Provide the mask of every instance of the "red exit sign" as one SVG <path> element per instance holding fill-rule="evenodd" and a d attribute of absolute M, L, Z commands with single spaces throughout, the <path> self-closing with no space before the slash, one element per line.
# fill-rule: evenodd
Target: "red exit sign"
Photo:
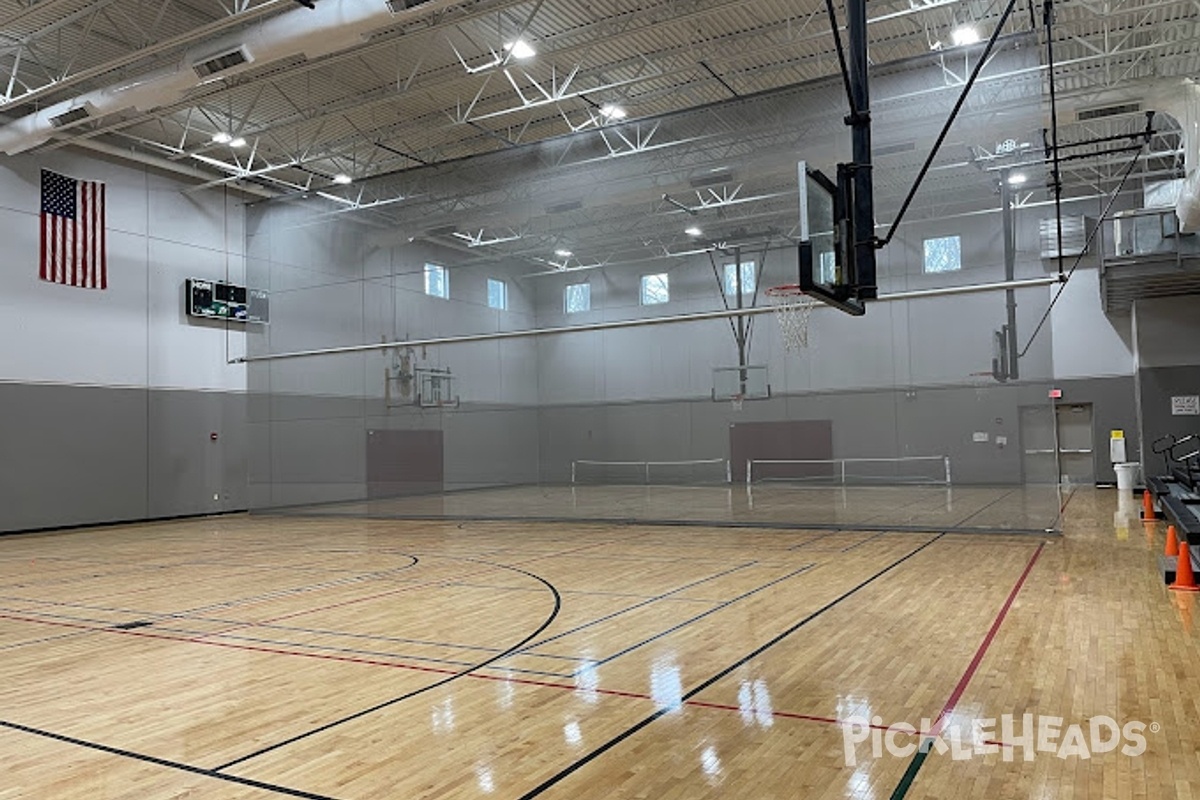
<path fill-rule="evenodd" d="M 1061 399 L 1063 396 L 1063 390 L 1056 388 L 1052 388 L 1054 389 L 1050 389 L 1048 395 L 1050 399 Z"/>

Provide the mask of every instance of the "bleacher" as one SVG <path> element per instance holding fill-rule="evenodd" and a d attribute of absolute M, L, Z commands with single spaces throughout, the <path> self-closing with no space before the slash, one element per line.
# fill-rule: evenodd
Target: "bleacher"
<path fill-rule="evenodd" d="M 1200 545 L 1200 435 L 1193 434 L 1180 438 L 1170 435 L 1158 439 L 1152 445 L 1153 452 L 1163 457 L 1162 473 L 1153 476 L 1147 469 L 1146 488 L 1152 494 L 1156 510 L 1176 526 L 1181 537 L 1185 536 L 1190 547 Z"/>

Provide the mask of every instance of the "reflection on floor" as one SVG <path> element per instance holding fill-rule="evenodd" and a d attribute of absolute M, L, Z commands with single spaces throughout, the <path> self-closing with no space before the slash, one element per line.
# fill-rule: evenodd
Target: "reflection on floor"
<path fill-rule="evenodd" d="M 1195 723 L 1200 686 L 1197 595 L 1167 591 L 1155 568 L 1165 526 L 1137 521 L 1137 503 L 1110 490 L 1083 489 L 1066 505 L 1062 536 L 541 522 L 238 516 L 0 537 L 0 797 L 29 798 L 480 798 L 827 798 L 1167 798 L 1200 796 L 1200 732 Z M 955 519 L 1000 511 L 982 495 L 954 491 Z"/>
<path fill-rule="evenodd" d="M 592 521 L 621 521 L 823 527 L 849 527 L 874 530 L 1005 530 L 1041 533 L 1057 528 L 1060 508 L 1073 490 L 1052 485 L 940 487 L 922 486 L 815 487 L 771 483 L 753 486 L 524 486 L 485 489 L 284 509 L 285 513 L 388 518 L 550 519 Z"/>

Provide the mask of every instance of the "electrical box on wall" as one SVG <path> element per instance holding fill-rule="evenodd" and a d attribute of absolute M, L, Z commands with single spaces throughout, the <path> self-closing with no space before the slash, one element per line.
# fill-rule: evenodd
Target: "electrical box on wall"
<path fill-rule="evenodd" d="M 195 317 L 254 323 L 267 323 L 269 318 L 268 296 L 266 292 L 219 281 L 189 278 L 185 287 L 185 301 L 187 315 Z"/>

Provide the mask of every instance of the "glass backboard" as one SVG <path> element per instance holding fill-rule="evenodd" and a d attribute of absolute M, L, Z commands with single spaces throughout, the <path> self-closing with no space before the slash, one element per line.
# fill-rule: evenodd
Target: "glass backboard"
<path fill-rule="evenodd" d="M 852 249 L 842 244 L 848 241 L 848 220 L 838 193 L 838 187 L 819 171 L 809 168 L 806 162 L 800 161 L 798 165 L 798 175 L 800 210 L 800 268 L 799 285 L 805 293 L 853 315 L 862 315 L 866 310 L 854 294 L 852 261 L 853 255 Z"/>

